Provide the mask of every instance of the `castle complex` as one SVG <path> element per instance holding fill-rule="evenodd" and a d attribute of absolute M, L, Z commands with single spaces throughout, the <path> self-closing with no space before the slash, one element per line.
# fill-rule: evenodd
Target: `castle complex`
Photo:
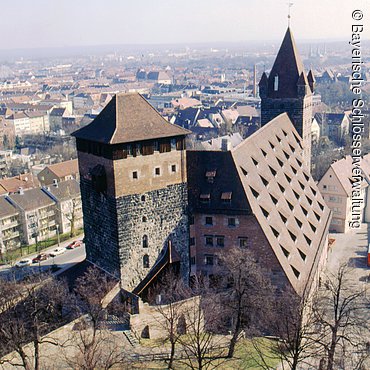
<path fill-rule="evenodd" d="M 310 174 L 312 99 L 315 81 L 311 70 L 306 76 L 289 27 L 270 74 L 264 73 L 259 84 L 262 107 L 261 118 L 262 128 L 230 151 L 186 151 L 185 138 L 189 131 L 169 123 L 138 93 L 117 94 L 93 122 L 73 134 L 76 138 L 79 161 L 84 218 L 87 259 L 120 279 L 124 290 L 139 295 L 170 265 L 186 280 L 193 274 L 213 275 L 219 251 L 237 247 L 254 250 L 259 262 L 269 269 L 274 284 L 282 289 L 289 284 L 298 293 L 303 291 L 306 281 L 314 279 L 325 259 L 330 212 Z"/>

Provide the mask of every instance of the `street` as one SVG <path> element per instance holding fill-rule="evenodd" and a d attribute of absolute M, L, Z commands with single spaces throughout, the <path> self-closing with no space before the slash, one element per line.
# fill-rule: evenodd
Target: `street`
<path fill-rule="evenodd" d="M 84 243 L 82 246 L 70 250 L 66 249 L 64 253 L 54 257 L 50 257 L 46 260 L 39 263 L 35 263 L 29 266 L 18 268 L 14 266 L 6 265 L 0 267 L 0 277 L 5 279 L 14 278 L 17 280 L 21 280 L 27 276 L 42 271 L 47 271 L 51 269 L 53 265 L 57 265 L 59 268 L 57 274 L 84 260 L 86 256 Z M 39 252 L 48 254 L 59 245 L 55 245 Z M 67 240 L 67 241 L 60 243 L 60 247 L 65 248 L 73 240 Z M 32 259 L 40 253 L 36 253 L 21 259 Z M 75 240 L 79 240 L 83 239 L 83 234 L 73 239 Z"/>

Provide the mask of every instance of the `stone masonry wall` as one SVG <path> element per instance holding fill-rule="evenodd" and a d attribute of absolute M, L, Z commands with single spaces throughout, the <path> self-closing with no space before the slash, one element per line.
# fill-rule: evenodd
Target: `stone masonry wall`
<path fill-rule="evenodd" d="M 181 274 L 187 281 L 189 274 L 189 253 L 187 203 L 187 187 L 185 183 L 166 186 L 168 187 L 144 193 L 125 196 L 117 199 L 118 235 L 120 248 L 119 255 L 121 270 L 122 287 L 131 292 L 147 274 L 163 251 L 170 239 L 173 247 L 181 257 Z M 143 266 L 143 255 L 149 255 L 149 269 Z M 143 247 L 143 238 L 145 234 L 148 238 L 148 248 Z"/>
<path fill-rule="evenodd" d="M 87 259 L 119 278 L 120 268 L 118 246 L 118 233 L 117 222 L 116 201 L 114 197 L 109 196 L 96 192 L 91 185 L 91 181 L 81 178 L 80 186 L 81 190 L 82 205 L 84 217 L 84 224 L 85 240 Z"/>

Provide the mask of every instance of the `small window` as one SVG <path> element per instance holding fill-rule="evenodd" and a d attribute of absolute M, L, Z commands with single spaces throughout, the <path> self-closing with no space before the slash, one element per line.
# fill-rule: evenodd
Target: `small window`
<path fill-rule="evenodd" d="M 274 91 L 278 91 L 279 79 L 278 75 L 276 75 L 274 79 Z"/>
<path fill-rule="evenodd" d="M 300 229 L 301 228 L 302 228 L 303 223 L 297 218 L 295 217 L 296 222 Z"/>
<path fill-rule="evenodd" d="M 279 188 L 283 194 L 285 192 L 285 188 L 280 184 L 278 183 Z"/>
<path fill-rule="evenodd" d="M 291 183 L 291 178 L 287 175 L 285 173 L 286 180 L 287 178 L 288 183 Z"/>
<path fill-rule="evenodd" d="M 294 174 L 297 174 L 297 170 L 292 166 L 290 166 Z"/>
<path fill-rule="evenodd" d="M 280 217 L 285 224 L 287 222 L 287 218 L 281 213 L 279 212 Z"/>
<path fill-rule="evenodd" d="M 255 166 L 258 166 L 258 161 L 256 160 L 252 157 L 251 156 L 252 161 Z"/>
<path fill-rule="evenodd" d="M 214 256 L 212 255 L 205 255 L 205 265 L 209 265 L 210 266 L 214 265 Z"/>
<path fill-rule="evenodd" d="M 309 223 L 309 224 L 313 232 L 316 233 L 316 229 L 317 230 L 315 226 L 310 222 Z"/>
<path fill-rule="evenodd" d="M 273 176 L 276 176 L 277 172 L 277 171 L 270 166 L 269 167 L 269 168 Z"/>
<path fill-rule="evenodd" d="M 276 158 L 278 162 L 278 165 L 279 163 L 280 167 L 283 167 L 284 164 L 283 161 L 282 161 L 278 158 Z"/>
<path fill-rule="evenodd" d="M 289 145 L 289 146 L 292 152 L 294 153 L 296 149 L 290 144 Z"/>
<path fill-rule="evenodd" d="M 200 197 L 200 201 L 203 203 L 209 203 L 210 201 L 210 194 L 208 193 L 206 194 L 201 194 Z"/>
<path fill-rule="evenodd" d="M 222 203 L 227 204 L 231 203 L 232 196 L 232 192 L 223 192 L 221 195 L 221 197 Z"/>
<path fill-rule="evenodd" d="M 160 175 L 160 167 L 156 167 L 155 170 L 155 175 L 158 176 Z"/>
<path fill-rule="evenodd" d="M 302 211 L 306 217 L 308 215 L 308 211 L 303 207 L 301 206 Z"/>
<path fill-rule="evenodd" d="M 192 256 L 190 262 L 191 260 L 191 265 L 195 265 L 196 261 L 195 256 Z"/>
<path fill-rule="evenodd" d="M 305 176 L 306 181 L 309 181 L 309 176 L 304 172 L 303 171 L 304 178 Z"/>
<path fill-rule="evenodd" d="M 247 248 L 248 246 L 248 237 L 240 237 L 239 240 L 239 244 L 240 248 Z"/>
<path fill-rule="evenodd" d="M 195 216 L 189 216 L 189 223 L 190 225 L 194 225 L 195 220 L 194 217 Z"/>
<path fill-rule="evenodd" d="M 283 150 L 284 156 L 285 154 L 286 159 L 289 159 L 290 157 L 288 153 Z"/>
<path fill-rule="evenodd" d="M 142 217 L 142 222 L 147 222 L 147 217 L 145 216 Z"/>
<path fill-rule="evenodd" d="M 260 207 L 263 214 L 267 219 L 269 215 L 269 214 L 268 210 L 267 212 L 263 207 Z"/>
<path fill-rule="evenodd" d="M 266 187 L 269 183 L 265 178 L 260 175 L 261 180 Z"/>
<path fill-rule="evenodd" d="M 138 179 L 138 172 L 137 171 L 133 171 L 132 174 L 132 178 L 134 179 Z"/>
<path fill-rule="evenodd" d="M 189 242 L 190 246 L 196 245 L 195 244 L 195 237 L 190 237 Z"/>
<path fill-rule="evenodd" d="M 205 244 L 208 246 L 213 246 L 213 237 L 211 236 L 205 236 Z"/>
<path fill-rule="evenodd" d="M 217 246 L 220 247 L 224 247 L 224 236 L 220 236 L 216 238 Z"/>
<path fill-rule="evenodd" d="M 268 156 L 267 155 L 267 154 L 262 148 L 261 151 L 264 157 Z"/>
<path fill-rule="evenodd" d="M 299 279 L 300 275 L 300 273 L 296 268 L 291 265 L 291 267 L 296 278 Z"/>
<path fill-rule="evenodd" d="M 236 219 L 234 218 L 228 218 L 228 226 L 231 227 L 235 227 L 236 225 Z"/>
<path fill-rule="evenodd" d="M 171 168 L 171 170 L 174 174 L 176 171 L 176 165 L 172 165 Z"/>
<path fill-rule="evenodd" d="M 144 248 L 148 248 L 148 236 L 146 235 L 144 235 L 142 239 L 142 247 Z"/>
<path fill-rule="evenodd" d="M 310 238 L 308 238 L 304 233 L 304 236 L 308 245 L 311 245 L 312 242 Z"/>
<path fill-rule="evenodd" d="M 307 254 L 303 253 L 299 248 L 298 251 L 300 255 L 300 256 L 304 262 L 306 259 L 306 255 Z"/>
<path fill-rule="evenodd" d="M 207 216 L 209 217 L 205 217 L 205 224 L 208 225 L 213 225 L 213 217 Z"/>
<path fill-rule="evenodd" d="M 295 242 L 297 239 L 296 235 L 289 230 L 288 231 L 290 236 L 293 241 Z"/>
<path fill-rule="evenodd" d="M 289 258 L 290 254 L 290 252 L 284 248 L 284 247 L 280 245 L 280 247 L 283 253 L 286 258 Z"/>
<path fill-rule="evenodd" d="M 278 203 L 278 199 L 273 196 L 274 195 L 269 194 L 271 198 L 271 199 L 275 205 Z"/>
<path fill-rule="evenodd" d="M 144 202 L 145 202 L 146 198 L 145 199 L 145 195 L 142 195 L 141 197 L 141 201 Z"/>
<path fill-rule="evenodd" d="M 295 197 L 296 197 L 297 200 L 299 200 L 300 196 L 296 191 L 292 189 Z"/>
<path fill-rule="evenodd" d="M 275 237 L 278 238 L 280 234 L 276 229 L 271 226 L 270 227 Z"/>
<path fill-rule="evenodd" d="M 259 194 L 256 190 L 251 187 L 250 188 L 250 189 L 255 198 L 258 198 Z"/>
<path fill-rule="evenodd" d="M 147 254 L 143 256 L 143 267 L 145 268 L 149 268 L 150 264 L 149 263 L 149 257 Z"/>

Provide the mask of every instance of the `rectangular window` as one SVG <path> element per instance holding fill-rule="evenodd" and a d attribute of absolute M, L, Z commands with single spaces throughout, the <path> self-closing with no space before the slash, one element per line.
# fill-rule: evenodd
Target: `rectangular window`
<path fill-rule="evenodd" d="M 213 246 L 213 236 L 205 236 L 205 242 L 206 246 Z"/>
<path fill-rule="evenodd" d="M 176 172 L 176 165 L 172 165 L 171 168 L 171 170 L 173 173 Z"/>
<path fill-rule="evenodd" d="M 205 265 L 213 266 L 214 264 L 214 256 L 212 255 L 205 255 Z"/>
<path fill-rule="evenodd" d="M 171 151 L 171 144 L 169 140 L 164 140 L 160 142 L 160 153 L 169 152 Z"/>
<path fill-rule="evenodd" d="M 213 225 L 213 218 L 209 216 L 207 217 L 205 217 L 205 224 L 208 225 Z"/>
<path fill-rule="evenodd" d="M 138 172 L 137 171 L 133 171 L 132 174 L 133 179 L 138 179 Z"/>
<path fill-rule="evenodd" d="M 161 168 L 157 167 L 155 169 L 155 175 L 158 176 L 160 175 L 160 169 Z"/>
<path fill-rule="evenodd" d="M 195 244 L 195 237 L 190 237 L 189 243 L 190 241 L 190 246 L 196 245 Z"/>
<path fill-rule="evenodd" d="M 192 225 L 193 225 L 195 220 L 194 221 L 194 216 L 189 216 L 189 224 Z"/>
<path fill-rule="evenodd" d="M 244 248 L 248 247 L 248 238 L 246 237 L 240 237 L 239 240 L 239 244 L 240 248 Z"/>
<path fill-rule="evenodd" d="M 231 227 L 235 227 L 236 225 L 236 219 L 234 218 L 228 218 L 228 226 Z"/>
<path fill-rule="evenodd" d="M 224 238 L 225 240 L 224 236 L 218 236 L 216 240 L 217 240 L 217 246 L 220 247 L 224 247 L 225 243 L 224 245 Z"/>
<path fill-rule="evenodd" d="M 191 265 L 195 265 L 196 259 L 194 255 L 192 258 L 191 256 Z"/>

